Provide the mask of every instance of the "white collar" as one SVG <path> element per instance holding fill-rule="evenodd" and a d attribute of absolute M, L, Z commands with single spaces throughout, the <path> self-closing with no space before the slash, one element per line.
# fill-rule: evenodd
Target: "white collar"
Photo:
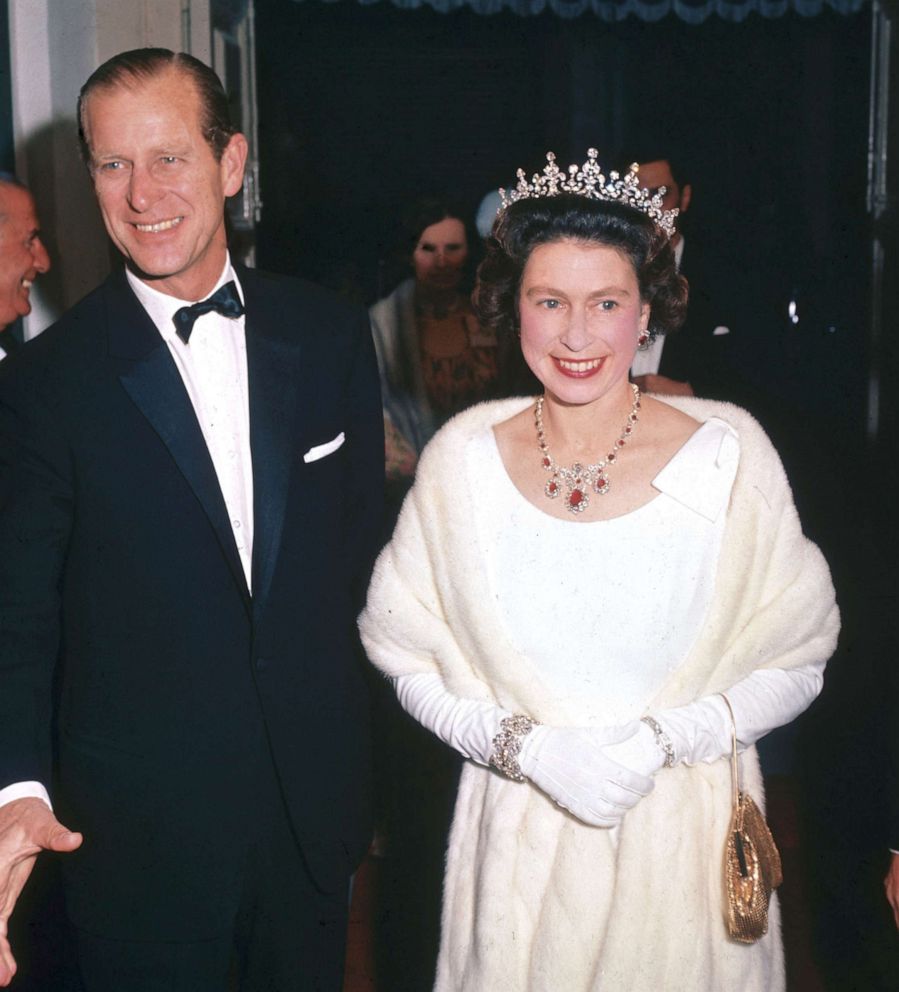
<path fill-rule="evenodd" d="M 713 417 L 703 423 L 652 481 L 654 487 L 712 522 L 716 520 L 727 503 L 736 473 L 740 450 L 738 436 L 731 426 L 718 418 Z"/>
<path fill-rule="evenodd" d="M 182 300 L 170 295 L 164 294 L 133 274 L 126 265 L 126 277 L 131 288 L 138 300 L 145 309 L 164 340 L 169 342 L 177 338 L 173 317 L 176 311 L 197 301 L 193 300 Z M 226 254 L 225 264 L 220 277 L 207 295 L 211 295 L 221 286 L 232 279 L 236 284 L 241 301 L 244 302 L 242 287 L 231 264 L 230 255 Z"/>

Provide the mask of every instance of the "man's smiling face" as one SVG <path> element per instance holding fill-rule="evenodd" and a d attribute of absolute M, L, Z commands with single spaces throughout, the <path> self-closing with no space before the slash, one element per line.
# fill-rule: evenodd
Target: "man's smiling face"
<path fill-rule="evenodd" d="M 0 182 L 0 330 L 31 311 L 30 288 L 38 274 L 47 272 L 50 267 L 49 256 L 41 240 L 33 197 L 27 190 L 12 184 Z"/>
<path fill-rule="evenodd" d="M 107 231 L 135 273 L 160 291 L 187 300 L 200 299 L 211 289 L 225 264 L 224 200 L 241 188 L 247 146 L 242 134 L 233 135 L 218 161 L 203 133 L 201 101 L 192 78 L 175 68 L 150 78 L 98 89 L 90 94 L 83 109 L 83 122 L 95 188 Z"/>

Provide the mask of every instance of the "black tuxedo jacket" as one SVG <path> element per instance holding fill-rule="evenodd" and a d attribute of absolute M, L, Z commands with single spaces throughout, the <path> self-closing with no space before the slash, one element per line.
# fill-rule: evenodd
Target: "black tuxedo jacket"
<path fill-rule="evenodd" d="M 685 241 L 680 272 L 689 282 L 689 297 L 687 317 L 683 326 L 666 337 L 658 373 L 676 380 L 690 382 L 697 396 L 745 404 L 748 399 L 740 367 L 743 349 L 753 332 L 751 318 L 747 320 L 747 290 L 741 284 L 739 274 L 732 267 L 713 263 L 690 238 Z M 727 328 L 728 333 L 714 333 L 721 328 Z"/>
<path fill-rule="evenodd" d="M 343 885 L 370 840 L 368 706 L 354 622 L 378 535 L 383 478 L 382 418 L 375 357 L 366 315 L 312 285 L 240 269 L 245 301 L 254 509 L 252 598 L 246 587 L 223 497 L 194 412 L 170 353 L 120 271 L 25 349 L 16 362 L 0 363 L 0 786 L 23 780 L 51 781 L 55 808 L 65 825 L 84 832 L 84 848 L 65 858 L 68 910 L 77 925 L 95 933 L 126 938 L 199 939 L 229 926 L 261 760 L 274 762 L 303 856 L 322 889 Z M 304 454 L 342 434 L 346 442 L 326 457 L 306 462 Z"/>
<path fill-rule="evenodd" d="M 22 343 L 16 338 L 11 327 L 0 328 L 0 346 L 7 357 L 8 357 L 22 349 Z M 4 356 L 0 354 L 0 361 Z"/>

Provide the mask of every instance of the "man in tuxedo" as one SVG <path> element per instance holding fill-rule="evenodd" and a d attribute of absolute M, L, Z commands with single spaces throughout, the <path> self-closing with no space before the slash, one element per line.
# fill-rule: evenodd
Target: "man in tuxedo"
<path fill-rule="evenodd" d="M 248 144 L 229 122 L 226 96 L 215 74 L 192 56 L 145 48 L 115 56 L 91 75 L 78 100 L 83 148 L 106 228 L 126 264 L 0 372 L 0 982 L 8 985 L 15 968 L 5 925 L 39 850 L 59 851 L 80 979 L 86 992 L 222 992 L 226 989 L 340 990 L 349 879 L 370 840 L 368 706 L 354 622 L 380 527 L 384 445 L 378 379 L 367 315 L 310 285 L 245 269 L 228 257 L 223 201 L 240 190 Z"/>
<path fill-rule="evenodd" d="M 679 272 L 687 278 L 690 292 L 687 319 L 680 329 L 669 336 L 657 336 L 645 350 L 638 351 L 632 369 L 633 380 L 645 391 L 671 395 L 695 395 L 738 402 L 746 397 L 732 366 L 732 338 L 734 315 L 741 303 L 732 272 L 725 281 L 720 271 L 715 271 L 691 237 L 688 245 L 683 233 L 683 222 L 691 204 L 693 189 L 684 165 L 674 157 L 661 157 L 647 150 L 642 158 L 638 156 L 640 184 L 655 193 L 664 187 L 662 205 L 665 210 L 678 209 L 677 227 L 672 241 Z"/>
<path fill-rule="evenodd" d="M 20 317 L 31 313 L 30 289 L 38 274 L 46 273 L 50 267 L 49 256 L 41 238 L 34 201 L 30 192 L 12 174 L 0 172 L 0 361 L 21 347 L 10 326 Z"/>

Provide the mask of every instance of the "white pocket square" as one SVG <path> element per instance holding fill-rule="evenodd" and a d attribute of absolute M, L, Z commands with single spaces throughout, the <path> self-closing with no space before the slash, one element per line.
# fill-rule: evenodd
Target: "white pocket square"
<path fill-rule="evenodd" d="M 310 463 L 320 459 L 332 453 L 341 447 L 345 440 L 345 436 L 344 432 L 340 432 L 333 440 L 322 444 L 311 447 L 303 456 L 304 463 Z"/>

